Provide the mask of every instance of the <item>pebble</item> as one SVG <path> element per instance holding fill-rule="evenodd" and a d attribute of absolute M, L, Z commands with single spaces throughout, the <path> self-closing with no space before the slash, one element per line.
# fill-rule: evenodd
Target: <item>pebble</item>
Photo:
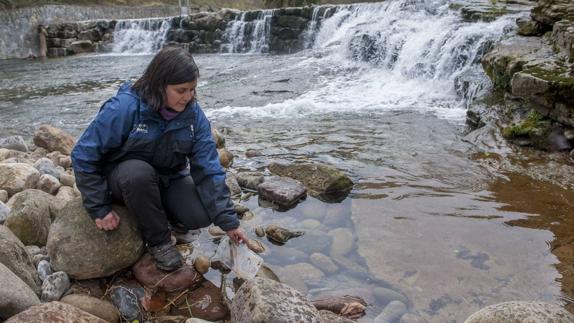
<path fill-rule="evenodd" d="M 8 192 L 5 190 L 0 190 L 0 202 L 6 203 L 8 200 Z"/>
<path fill-rule="evenodd" d="M 53 274 L 53 271 L 49 262 L 50 261 L 45 260 L 41 260 L 38 264 L 37 269 L 38 275 L 41 280 L 42 281 L 46 280 L 46 278 L 52 274 Z"/>
<path fill-rule="evenodd" d="M 215 237 L 219 237 L 224 235 L 226 234 L 224 230 L 217 226 L 210 226 L 208 229 L 208 233 L 213 236 Z"/>
<path fill-rule="evenodd" d="M 375 323 L 384 323 L 393 322 L 397 320 L 406 313 L 407 309 L 406 305 L 399 301 L 391 301 L 385 308 L 373 321 Z"/>
<path fill-rule="evenodd" d="M 258 237 L 264 237 L 266 235 L 265 230 L 262 226 L 257 226 L 259 227 L 255 228 L 255 232 Z"/>
<path fill-rule="evenodd" d="M 313 253 L 310 257 L 310 262 L 316 267 L 320 269 L 324 272 L 328 274 L 330 274 L 336 272 L 339 268 L 333 261 L 332 259 L 325 255 L 320 253 Z"/>
<path fill-rule="evenodd" d="M 62 185 L 66 186 L 73 187 L 75 183 L 75 178 L 74 176 L 67 173 L 61 173 L 60 177 L 60 181 Z"/>
<path fill-rule="evenodd" d="M 41 298 L 42 302 L 58 301 L 71 286 L 70 281 L 68 276 L 65 272 L 59 271 L 47 276 L 42 285 L 42 291 Z"/>

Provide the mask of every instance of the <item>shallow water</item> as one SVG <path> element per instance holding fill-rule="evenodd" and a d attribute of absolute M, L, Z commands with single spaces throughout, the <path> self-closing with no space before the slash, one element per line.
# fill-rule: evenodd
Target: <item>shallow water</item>
<path fill-rule="evenodd" d="M 332 164 L 346 171 L 355 182 L 355 188 L 342 203 L 327 204 L 310 197 L 295 208 L 283 213 L 259 206 L 256 197 L 245 202 L 256 214 L 255 219 L 243 223 L 248 228 L 269 222 L 308 232 L 280 247 L 263 240 L 268 250 L 264 257 L 281 278 L 313 297 L 329 290 L 364 288 L 362 295 L 371 299 L 367 317 L 375 318 L 389 300 L 382 296 L 369 296 L 377 287 L 390 288 L 407 296 L 409 311 L 431 322 L 459 322 L 483 306 L 508 300 L 536 300 L 559 301 L 562 294 L 572 295 L 572 277 L 565 272 L 572 262 L 558 247 L 570 244 L 571 224 L 567 217 L 574 209 L 570 192 L 518 176 L 493 173 L 472 159 L 476 148 L 461 140 L 466 128 L 458 118 L 446 118 L 439 112 L 409 105 L 401 109 L 337 109 L 337 97 L 305 104 L 301 98 L 325 86 L 325 80 L 338 77 L 315 61 L 309 62 L 309 52 L 289 56 L 197 55 L 196 60 L 201 69 L 200 101 L 215 127 L 226 129 L 227 145 L 236 156 L 235 169 L 263 170 L 270 161 L 312 160 Z M 17 61 L 0 61 L 4 76 L 0 82 L 0 135 L 30 135 L 38 124 L 51 123 L 78 135 L 97 111 L 100 103 L 115 92 L 123 76 L 127 79 L 138 77 L 151 56 L 85 56 L 39 62 Z M 347 265 L 337 273 L 310 277 L 304 283 L 289 265 L 308 262 L 310 253 L 321 251 L 329 256 L 329 247 L 321 248 L 320 244 L 332 229 L 348 228 L 353 236 L 353 250 L 345 256 Z M 247 159 L 243 153 L 250 148 L 259 151 L 262 156 Z M 341 95 L 346 101 L 349 93 L 342 87 Z M 329 103 L 336 106 L 328 112 Z"/>

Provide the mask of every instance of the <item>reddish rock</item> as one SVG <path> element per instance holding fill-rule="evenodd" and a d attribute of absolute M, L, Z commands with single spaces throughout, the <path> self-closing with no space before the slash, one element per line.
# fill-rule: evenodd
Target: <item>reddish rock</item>
<path fill-rule="evenodd" d="M 186 265 L 175 271 L 169 273 L 159 270 L 156 266 L 152 256 L 148 252 L 133 266 L 132 270 L 135 277 L 141 284 L 147 287 L 168 292 L 179 291 L 186 289 L 193 288 L 205 280 L 203 276 L 196 271 L 192 266 Z"/>
<path fill-rule="evenodd" d="M 79 309 L 71 305 L 59 302 L 51 302 L 31 307 L 30 308 L 8 319 L 5 323 L 19 323 L 42 322 L 72 322 L 95 323 L 107 323 L 106 321 Z"/>
<path fill-rule="evenodd" d="M 180 297 L 172 308 L 169 314 L 176 315 L 180 315 L 189 316 L 189 310 L 191 310 L 193 317 L 203 319 L 209 321 L 220 321 L 229 317 L 229 313 L 227 307 L 223 302 L 222 296 L 219 288 L 209 281 L 204 281 L 198 289 L 190 290 Z M 179 296 L 180 293 L 175 293 L 167 299 L 171 299 Z"/>
<path fill-rule="evenodd" d="M 50 152 L 54 151 L 58 151 L 66 155 L 70 155 L 71 152 L 75 143 L 74 137 L 68 133 L 60 129 L 45 124 L 40 126 L 36 131 L 33 140 L 36 146 L 44 148 Z"/>

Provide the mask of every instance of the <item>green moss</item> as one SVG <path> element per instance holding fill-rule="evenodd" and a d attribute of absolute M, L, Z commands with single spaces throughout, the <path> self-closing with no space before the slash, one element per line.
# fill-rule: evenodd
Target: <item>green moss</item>
<path fill-rule="evenodd" d="M 528 114 L 527 118 L 523 120 L 517 124 L 513 124 L 503 129 L 503 136 L 508 139 L 522 137 L 530 137 L 538 135 L 543 132 L 544 132 L 547 127 L 547 122 L 543 120 L 543 117 L 538 112 L 533 110 Z"/>
<path fill-rule="evenodd" d="M 465 5 L 458 3 L 450 3 L 448 7 L 450 8 L 448 9 L 455 10 L 460 10 Z"/>

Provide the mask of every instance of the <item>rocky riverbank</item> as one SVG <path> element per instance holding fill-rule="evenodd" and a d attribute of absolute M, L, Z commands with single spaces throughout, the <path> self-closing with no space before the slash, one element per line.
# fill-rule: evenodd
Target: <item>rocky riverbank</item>
<path fill-rule="evenodd" d="M 546 151 L 553 152 L 562 151 L 570 154 L 570 158 L 574 158 L 574 73 L 574 3 L 568 0 L 541 0 L 531 11 L 530 17 L 517 19 L 517 34 L 502 41 L 481 59 L 483 68 L 491 79 L 495 89 L 503 97 L 502 106 L 497 115 L 497 121 L 501 124 L 503 137 L 520 146 L 530 146 Z M 477 105 L 469 111 L 469 123 L 475 128 L 492 121 L 488 121 L 488 111 L 481 110 L 481 106 Z"/>

